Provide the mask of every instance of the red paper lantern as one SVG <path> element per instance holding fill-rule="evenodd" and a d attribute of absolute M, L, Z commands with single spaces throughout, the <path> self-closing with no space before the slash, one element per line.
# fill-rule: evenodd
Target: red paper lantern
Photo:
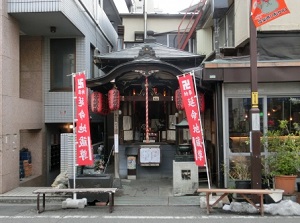
<path fill-rule="evenodd" d="M 199 92 L 198 94 L 198 98 L 200 110 L 200 112 L 204 112 L 205 110 L 205 98 L 204 94 Z"/>
<path fill-rule="evenodd" d="M 180 110 L 184 110 L 184 106 L 181 93 L 180 89 L 177 89 L 175 92 L 175 104 L 177 109 Z"/>
<path fill-rule="evenodd" d="M 118 110 L 120 106 L 120 95 L 119 90 L 116 89 L 116 88 L 112 88 L 114 89 L 109 90 L 108 95 L 108 101 L 109 109 L 112 111 Z"/>
<path fill-rule="evenodd" d="M 90 99 L 91 106 L 91 110 L 92 112 L 97 113 L 104 115 L 108 114 L 108 102 L 107 97 L 103 94 L 99 92 L 93 92 L 91 95 L 91 101 Z"/>

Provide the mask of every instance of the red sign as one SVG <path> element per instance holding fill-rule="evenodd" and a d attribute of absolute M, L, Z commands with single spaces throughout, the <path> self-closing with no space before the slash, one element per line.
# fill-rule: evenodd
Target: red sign
<path fill-rule="evenodd" d="M 93 165 L 93 156 L 91 146 L 90 129 L 89 120 L 88 103 L 87 96 L 86 79 L 84 73 L 80 73 L 75 75 L 75 84 L 76 106 L 77 113 L 76 117 L 77 119 L 76 126 L 76 143 L 77 159 L 77 163 L 79 166 L 88 165 Z"/>
<path fill-rule="evenodd" d="M 179 84 L 187 119 L 189 125 L 189 129 L 192 140 L 194 155 L 195 162 L 197 166 L 206 166 L 206 158 L 204 141 L 203 136 L 203 132 L 201 123 L 201 119 L 199 109 L 199 104 L 197 98 L 197 94 L 196 94 L 193 75 L 189 73 L 178 77 Z"/>
<path fill-rule="evenodd" d="M 284 0 L 252 0 L 251 11 L 251 15 L 255 25 L 257 27 L 261 26 L 277 18 L 286 14 L 290 13 L 289 9 L 288 9 Z"/>

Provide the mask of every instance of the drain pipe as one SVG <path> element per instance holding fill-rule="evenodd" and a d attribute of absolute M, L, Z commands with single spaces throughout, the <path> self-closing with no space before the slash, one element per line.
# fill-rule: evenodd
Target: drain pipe
<path fill-rule="evenodd" d="M 216 57 L 216 59 L 219 59 L 220 57 L 220 50 L 219 35 L 219 24 L 218 19 L 214 19 L 214 45 Z"/>

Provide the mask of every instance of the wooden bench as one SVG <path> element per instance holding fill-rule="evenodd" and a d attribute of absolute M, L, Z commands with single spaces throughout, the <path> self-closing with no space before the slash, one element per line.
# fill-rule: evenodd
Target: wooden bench
<path fill-rule="evenodd" d="M 229 194 L 239 194 L 260 212 L 261 216 L 264 216 L 263 195 L 270 194 L 273 192 L 269 190 L 259 189 L 212 189 L 204 188 L 200 188 L 196 190 L 199 193 L 206 193 L 206 198 L 207 214 L 209 214 L 211 208 L 220 202 L 223 198 Z M 209 201 L 211 193 L 215 193 L 222 194 L 219 199 L 217 199 L 214 203 L 210 205 Z M 255 195 L 259 196 L 260 200 L 260 207 L 256 206 L 249 195 Z"/>
<path fill-rule="evenodd" d="M 43 189 L 38 189 L 32 192 L 35 194 L 37 194 L 37 212 L 40 213 L 44 211 L 45 209 L 45 200 L 46 194 L 61 193 L 108 193 L 109 197 L 109 210 L 110 214 L 113 210 L 114 204 L 114 195 L 117 190 L 117 188 L 72 188 L 62 189 L 50 188 L 47 188 Z M 43 199 L 43 208 L 41 211 L 40 206 L 40 196 L 42 193 L 43 197 L 42 195 Z"/>

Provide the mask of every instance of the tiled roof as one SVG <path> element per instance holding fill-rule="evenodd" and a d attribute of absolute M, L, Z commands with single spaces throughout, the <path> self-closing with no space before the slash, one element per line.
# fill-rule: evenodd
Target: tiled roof
<path fill-rule="evenodd" d="M 96 56 L 102 60 L 105 59 L 134 59 L 138 56 L 139 52 L 143 47 L 148 46 L 152 48 L 155 52 L 156 57 L 162 60 L 166 59 L 191 58 L 203 58 L 204 56 L 202 55 L 190 53 L 189 52 L 170 47 L 157 43 L 142 43 L 134 46 L 130 48 L 128 48 L 110 53 Z"/>

